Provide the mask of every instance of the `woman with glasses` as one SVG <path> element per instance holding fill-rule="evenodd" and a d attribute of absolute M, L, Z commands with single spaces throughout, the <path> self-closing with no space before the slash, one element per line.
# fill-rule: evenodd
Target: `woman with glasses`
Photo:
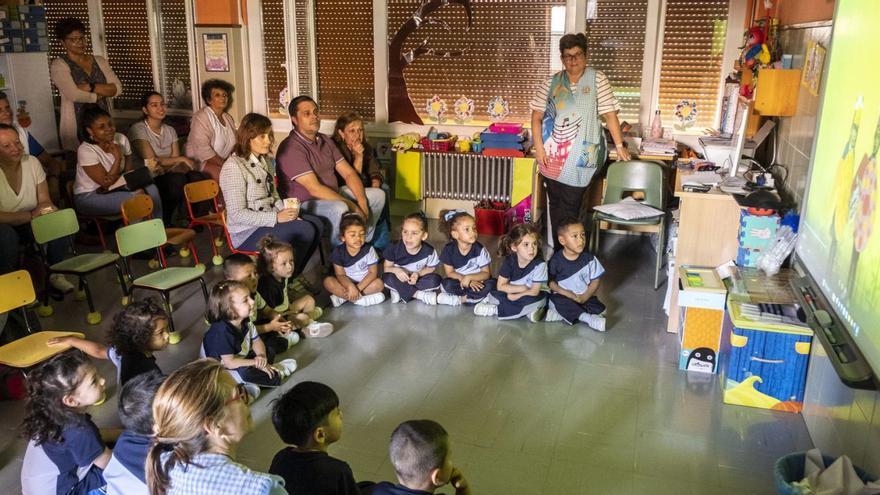
<path fill-rule="evenodd" d="M 546 239 L 553 240 L 555 248 L 559 249 L 559 242 L 553 231 L 558 222 L 567 216 L 580 217 L 586 191 L 596 171 L 604 164 L 607 155 L 605 138 L 599 116 L 604 120 L 616 147 L 618 159 L 628 161 L 630 157 L 624 143 L 617 114 L 620 107 L 604 74 L 587 65 L 587 39 L 583 33 L 565 35 L 560 39 L 559 48 L 564 69 L 545 80 L 530 103 L 536 157 L 549 203 L 547 208 L 548 220 Z"/>
<path fill-rule="evenodd" d="M 122 93 L 122 85 L 105 58 L 88 53 L 88 40 L 84 24 L 75 17 L 59 20 L 55 27 L 55 35 L 65 50 L 61 56 L 53 60 L 50 67 L 51 82 L 57 87 L 61 96 L 60 127 L 61 146 L 65 151 L 75 152 L 84 137 L 78 135 L 78 117 L 84 104 L 95 103 L 108 112 L 110 111 L 109 99 Z"/>
<path fill-rule="evenodd" d="M 257 251 L 258 241 L 269 234 L 278 240 L 288 242 L 294 247 L 296 264 L 295 274 L 299 273 L 316 249 L 321 237 L 322 221 L 317 217 L 300 213 L 298 202 L 281 199 L 276 189 L 275 163 L 270 154 L 274 139 L 270 118 L 251 112 L 243 118 L 236 134 L 236 143 L 231 154 L 224 163 L 220 175 L 220 187 L 226 202 L 227 226 L 233 247 L 247 251 Z"/>
<path fill-rule="evenodd" d="M 288 494 L 280 477 L 251 470 L 235 461 L 237 447 L 245 435 L 253 429 L 253 422 L 248 404 L 248 394 L 242 385 L 237 383 L 217 360 L 202 359 L 183 366 L 166 378 L 153 399 L 154 441 L 146 461 L 145 477 L 151 495 L 180 494 L 234 493 L 238 495 L 277 495 Z"/>

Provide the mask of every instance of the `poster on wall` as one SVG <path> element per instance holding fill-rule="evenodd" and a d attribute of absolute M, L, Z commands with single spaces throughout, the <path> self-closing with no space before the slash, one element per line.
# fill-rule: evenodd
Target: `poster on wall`
<path fill-rule="evenodd" d="M 814 41 L 810 41 L 808 45 L 802 77 L 802 85 L 807 88 L 813 96 L 819 96 L 819 89 L 825 57 L 826 49 L 820 44 Z"/>
<path fill-rule="evenodd" d="M 205 33 L 203 36 L 203 43 L 205 58 L 205 70 L 208 72 L 230 72 L 227 35 L 226 33 Z"/>

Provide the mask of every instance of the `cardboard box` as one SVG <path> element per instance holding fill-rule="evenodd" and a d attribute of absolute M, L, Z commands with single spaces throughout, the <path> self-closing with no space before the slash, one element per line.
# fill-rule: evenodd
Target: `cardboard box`
<path fill-rule="evenodd" d="M 750 214 L 744 208 L 740 215 L 740 221 L 739 244 L 737 254 L 736 264 L 741 267 L 755 267 L 763 251 L 769 247 L 771 242 L 780 226 L 781 218 L 777 215 L 762 216 Z"/>
<path fill-rule="evenodd" d="M 728 301 L 728 317 L 725 322 L 722 355 L 720 365 L 724 403 L 795 413 L 802 411 L 806 378 L 813 333 L 809 328 L 777 323 L 767 323 L 751 320 L 740 313 L 740 302 Z"/>
<path fill-rule="evenodd" d="M 721 338 L 723 327 L 726 296 L 726 289 L 713 268 L 681 266 L 679 274 L 680 289 L 678 301 L 682 315 L 680 319 L 680 338 L 681 348 L 679 358 L 679 368 L 683 370 L 715 374 L 721 346 Z"/>

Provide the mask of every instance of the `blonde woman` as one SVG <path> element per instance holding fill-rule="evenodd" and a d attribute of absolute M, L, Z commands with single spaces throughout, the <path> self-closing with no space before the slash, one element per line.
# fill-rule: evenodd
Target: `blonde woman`
<path fill-rule="evenodd" d="M 247 393 L 216 360 L 202 359 L 183 366 L 169 376 L 158 390 L 153 403 L 155 443 L 151 448 L 146 461 L 146 478 L 151 495 L 191 494 L 196 495 L 286 495 L 281 477 L 253 471 L 234 460 L 238 444 L 253 427 Z"/>

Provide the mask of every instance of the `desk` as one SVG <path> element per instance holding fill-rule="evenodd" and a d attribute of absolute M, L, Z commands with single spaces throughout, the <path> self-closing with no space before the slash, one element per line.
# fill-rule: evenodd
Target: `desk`
<path fill-rule="evenodd" d="M 677 244 L 672 277 L 668 281 L 671 285 L 671 292 L 667 332 L 677 333 L 679 328 L 679 319 L 678 296 L 679 288 L 678 279 L 679 267 L 683 265 L 705 266 L 714 267 L 737 257 L 740 208 L 732 196 L 715 189 L 706 193 L 684 192 L 681 187 L 682 170 L 676 172 L 674 195 L 680 199 L 680 212 Z"/>

